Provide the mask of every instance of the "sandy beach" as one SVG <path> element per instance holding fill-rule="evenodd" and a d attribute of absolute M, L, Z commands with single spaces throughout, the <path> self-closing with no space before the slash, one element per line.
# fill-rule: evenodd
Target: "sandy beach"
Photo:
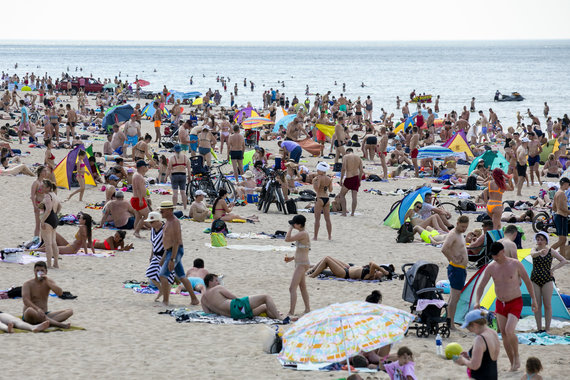
<path fill-rule="evenodd" d="M 157 314 L 167 309 L 153 302 L 154 295 L 136 293 L 123 287 L 123 282 L 130 280 L 144 281 L 151 248 L 148 231 L 142 231 L 143 239 L 134 238 L 132 230 L 127 232 L 127 241 L 135 244 L 132 252 L 116 252 L 113 257 L 62 257 L 59 269 L 50 270 L 48 275 L 64 289 L 78 296 L 75 300 L 49 299 L 50 310 L 73 308 L 72 325 L 83 327 L 85 331 L 55 332 L 44 334 L 0 334 L 0 343 L 4 348 L 0 379 L 44 378 L 77 379 L 87 378 L 106 379 L 160 378 L 205 376 L 221 379 L 334 379 L 346 377 L 346 372 L 301 372 L 282 368 L 275 356 L 264 353 L 261 348 L 263 325 L 217 325 L 194 323 L 178 323 L 169 315 Z M 396 231 L 382 225 L 383 219 L 399 196 L 364 193 L 363 189 L 376 189 L 387 192 L 419 186 L 432 180 L 411 178 L 377 182 L 364 182 L 359 193 L 357 217 L 332 216 L 333 241 L 323 240 L 326 231 L 321 224 L 320 240 L 312 243 L 309 257 L 313 264 L 327 255 L 358 265 L 370 262 L 394 264 L 398 273 L 403 263 L 412 263 L 421 259 L 438 264 L 440 268 L 438 280 L 446 278 L 447 261 L 439 249 L 423 243 L 396 244 Z M 188 270 L 195 258 L 204 258 L 206 270 L 224 275 L 223 284 L 239 297 L 257 294 L 270 294 L 281 312 L 286 313 L 289 306 L 289 286 L 294 266 L 283 261 L 284 253 L 207 248 L 211 236 L 203 232 L 210 224 L 181 220 L 185 252 L 183 263 Z M 0 247 L 14 247 L 31 238 L 33 231 L 33 212 L 29 197 L 32 176 L 1 177 Z M 362 300 L 374 289 L 382 291 L 384 304 L 409 311 L 410 304 L 402 300 L 403 281 L 395 280 L 373 284 L 323 280 L 306 278 L 313 310 L 338 302 Z M 413 350 L 417 379 L 466 379 L 465 368 L 435 356 L 435 338 L 417 338 L 413 332 L 394 346 L 393 353 L 403 344 Z M 519 345 L 522 364 L 530 356 L 537 356 L 544 366 L 543 379 L 564 379 L 568 370 L 568 346 L 535 346 Z M 273 204 L 267 214 L 260 213 L 252 203 L 234 210 L 241 215 L 258 214 L 260 223 L 230 223 L 230 231 L 238 233 L 287 231 L 289 216 L 279 213 Z M 0 290 L 19 285 L 33 276 L 33 265 L 0 263 Z M 63 204 L 63 213 L 87 212 L 97 221 L 101 220 L 102 211 L 86 209 L 85 204 L 105 200 L 100 188 L 88 188 L 82 204 L 76 197 Z M 498 363 L 500 379 L 519 379 L 525 371 L 508 372 L 509 362 L 502 346 Z M 282 240 L 230 239 L 229 245 L 268 245 L 285 248 L 291 245 Z M 475 337 L 465 330 L 459 330 L 443 343 L 458 342 L 467 350 Z M 555 273 L 560 293 L 570 293 L 569 266 Z M 22 299 L 0 301 L 0 310 L 15 315 L 22 315 Z M 43 161 L 44 150 L 22 146 L 31 154 L 22 158 L 22 162 L 30 164 Z M 171 298 L 172 307 L 188 307 L 193 310 L 201 310 L 200 306 L 189 306 L 190 298 L 174 294 Z M 514 192 L 506 193 L 505 199 L 525 199 L 537 193 L 538 187 L 523 187 L 523 197 L 516 197 Z M 532 248 L 534 234 L 530 223 L 520 223 L 526 234 L 525 248 Z M 58 232 L 69 240 L 77 230 L 77 226 L 58 227 Z M 93 237 L 100 240 L 112 235 L 113 231 L 94 228 Z M 172 196 L 152 193 L 151 198 L 155 207 Z M 365 171 L 380 174 L 382 169 L 378 162 L 372 164 L 365 162 Z M 319 160 L 304 153 L 303 164 L 313 169 Z M 272 153 L 277 153 L 277 142 L 271 141 L 260 144 Z M 386 372 L 364 374 L 363 378 L 388 379 Z M 313 214 L 304 214 L 307 218 L 307 229 L 312 236 L 314 221 Z M 57 163 L 67 154 L 67 150 L 53 150 Z M 570 332 L 568 326 L 562 329 L 553 328 L 550 334 L 559 335 Z M 144 120 L 142 124 L 143 131 L 153 134 L 151 122 Z M 104 140 L 95 140 L 94 151 L 101 151 Z M 70 192 L 60 188 L 57 194 L 62 201 Z M 470 214 L 470 229 L 480 226 Z M 337 177 L 332 193 L 340 192 Z M 157 177 L 157 169 L 151 169 L 147 176 Z M 299 295 L 297 313 L 303 311 Z M 460 166 L 460 172 L 467 172 L 467 166 Z M 468 279 L 476 272 L 470 269 Z M 20 149 L 16 141 L 12 146 Z"/>

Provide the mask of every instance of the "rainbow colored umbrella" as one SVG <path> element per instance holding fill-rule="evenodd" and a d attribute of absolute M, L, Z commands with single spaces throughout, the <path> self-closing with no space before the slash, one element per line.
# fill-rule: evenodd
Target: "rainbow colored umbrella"
<path fill-rule="evenodd" d="M 288 329 L 283 336 L 283 349 L 280 354 L 281 358 L 285 360 L 304 363 L 309 362 L 341 362 L 362 351 L 370 351 L 398 341 L 402 339 L 409 326 L 414 320 L 415 316 L 407 312 L 386 305 L 355 301 L 332 305 L 309 313 L 303 316 Z"/>
<path fill-rule="evenodd" d="M 252 118 L 245 119 L 242 123 L 243 128 L 247 130 L 247 129 L 251 129 L 260 127 L 264 125 L 268 125 L 275 124 L 271 119 L 260 117 L 250 117 Z"/>

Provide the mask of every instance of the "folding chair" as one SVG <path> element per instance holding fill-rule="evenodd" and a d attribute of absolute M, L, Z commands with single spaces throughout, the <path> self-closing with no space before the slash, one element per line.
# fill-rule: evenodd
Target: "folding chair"
<path fill-rule="evenodd" d="M 482 246 L 476 247 L 469 247 L 469 250 L 479 249 L 479 252 L 475 254 L 468 254 L 468 269 L 478 269 L 487 264 L 491 261 L 490 250 L 491 245 L 495 242 L 503 238 L 504 235 L 502 230 L 491 230 L 486 232 L 484 242 Z"/>

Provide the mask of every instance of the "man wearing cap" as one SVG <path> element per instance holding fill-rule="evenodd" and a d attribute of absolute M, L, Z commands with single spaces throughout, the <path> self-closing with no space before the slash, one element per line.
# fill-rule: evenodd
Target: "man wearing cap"
<path fill-rule="evenodd" d="M 489 264 L 484 272 L 479 285 L 477 289 L 474 308 L 478 310 L 483 292 L 490 278 L 494 281 L 496 297 L 496 311 L 497 320 L 502 336 L 504 347 L 511 364 L 511 371 L 516 371 L 520 366 L 520 360 L 518 352 L 518 340 L 515 333 L 515 329 L 521 314 L 523 306 L 523 301 L 520 286 L 522 279 L 531 297 L 531 307 L 533 312 L 537 311 L 537 305 L 533 287 L 529 277 L 522 263 L 515 259 L 506 257 L 503 244 L 499 242 L 495 242 L 490 246 L 490 251 L 493 261 Z"/>
<path fill-rule="evenodd" d="M 124 133 L 126 136 L 126 146 L 134 147 L 137 143 L 141 136 L 141 131 L 140 124 L 136 120 L 136 114 L 132 113 L 130 118 L 124 125 Z"/>
<path fill-rule="evenodd" d="M 469 220 L 467 216 L 463 215 L 458 218 L 456 226 L 453 230 L 449 232 L 441 249 L 442 252 L 449 262 L 447 269 L 447 273 L 450 285 L 450 294 L 448 312 L 448 316 L 451 321 L 450 329 L 455 329 L 454 322 L 455 311 L 467 276 L 466 268 L 468 263 L 468 256 L 464 237 L 463 235 L 468 228 Z"/>
<path fill-rule="evenodd" d="M 106 202 L 108 202 L 112 200 L 115 194 L 117 183 L 118 185 L 119 177 L 113 174 L 112 174 L 108 176 L 107 180 L 107 184 L 105 190 Z"/>
<path fill-rule="evenodd" d="M 160 206 L 160 212 L 162 216 L 166 221 L 164 226 L 163 241 L 165 252 L 160 262 L 161 268 L 159 273 L 161 284 L 163 299 L 163 305 L 169 306 L 170 286 L 168 281 L 168 277 L 173 270 L 186 289 L 194 289 L 187 277 L 181 261 L 184 253 L 180 222 L 174 215 L 174 206 L 172 202 L 168 201 L 163 201 Z M 200 303 L 194 292 L 190 291 L 191 301 L 192 306 Z"/>
<path fill-rule="evenodd" d="M 101 221 L 101 225 L 107 222 L 112 222 L 117 229 L 133 229 L 135 225 L 135 217 L 136 213 L 131 204 L 124 199 L 124 193 L 121 191 L 116 191 L 114 198 L 106 203 L 103 209 L 103 216 Z"/>
<path fill-rule="evenodd" d="M 560 186 L 554 197 L 552 205 L 552 210 L 554 214 L 554 221 L 556 229 L 556 234 L 558 237 L 558 241 L 550 247 L 553 249 L 559 249 L 560 254 L 565 258 L 567 258 L 566 253 L 566 243 L 568 232 L 568 213 L 569 215 L 568 202 L 566 192 L 570 186 L 570 179 L 564 177 L 560 179 Z"/>
<path fill-rule="evenodd" d="M 243 167 L 243 163 L 245 148 L 245 140 L 243 135 L 241 135 L 239 125 L 234 125 L 233 129 L 233 133 L 229 136 L 228 141 L 228 154 L 227 159 L 230 160 L 231 159 L 234 175 L 236 181 L 237 183 L 239 179 L 239 175 L 243 175 L 244 172 Z"/>
<path fill-rule="evenodd" d="M 133 197 L 131 199 L 130 203 L 135 212 L 136 217 L 134 229 L 134 235 L 140 239 L 140 231 L 144 224 L 144 220 L 148 216 L 149 210 L 146 199 L 146 190 L 144 176 L 148 170 L 148 164 L 143 160 L 139 160 L 136 164 L 137 172 L 133 175 L 132 180 Z"/>
<path fill-rule="evenodd" d="M 293 160 L 296 162 L 294 163 L 299 163 L 300 158 L 302 153 L 302 149 L 300 145 L 296 142 L 286 140 L 288 141 L 279 141 L 278 144 L 281 150 Z"/>
<path fill-rule="evenodd" d="M 208 208 L 203 202 L 207 194 L 201 190 L 197 190 L 195 193 L 195 201 L 191 204 L 189 212 L 189 217 L 199 222 L 205 221 L 211 213 L 211 212 Z"/>
<path fill-rule="evenodd" d="M 343 157 L 341 172 L 341 190 L 339 194 L 339 198 L 342 206 L 342 216 L 347 216 L 346 194 L 351 190 L 352 200 L 351 216 L 354 216 L 357 205 L 357 196 L 360 185 L 361 179 L 364 173 L 362 159 L 354 153 L 352 148 L 348 148 Z"/>
<path fill-rule="evenodd" d="M 517 187 L 517 195 L 520 196 L 522 195 L 521 191 L 523 185 L 526 178 L 527 166 L 528 144 L 531 141 L 525 137 L 521 139 L 521 145 L 517 147 L 516 153 L 517 163 L 516 168 L 518 176 Z"/>

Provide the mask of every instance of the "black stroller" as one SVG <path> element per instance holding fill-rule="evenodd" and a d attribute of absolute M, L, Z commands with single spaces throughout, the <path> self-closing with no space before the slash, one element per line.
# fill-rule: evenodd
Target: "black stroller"
<path fill-rule="evenodd" d="M 417 337 L 428 337 L 439 333 L 444 338 L 449 337 L 451 320 L 447 317 L 447 304 L 442 302 L 443 300 L 442 294 L 443 290 L 435 287 L 437 277 L 439 269 L 437 265 L 426 261 L 421 260 L 415 263 L 407 263 L 402 266 L 402 270 L 405 274 L 405 282 L 402 295 L 402 300 L 412 303 L 411 308 L 411 313 L 417 316 L 413 326 L 408 329 L 415 329 Z M 442 316 L 442 310 L 445 310 L 445 317 Z"/>
<path fill-rule="evenodd" d="M 178 142 L 178 138 L 179 126 L 173 125 L 175 124 L 170 124 L 165 127 L 164 133 L 161 137 L 161 139 L 159 145 L 171 151 Z"/>

